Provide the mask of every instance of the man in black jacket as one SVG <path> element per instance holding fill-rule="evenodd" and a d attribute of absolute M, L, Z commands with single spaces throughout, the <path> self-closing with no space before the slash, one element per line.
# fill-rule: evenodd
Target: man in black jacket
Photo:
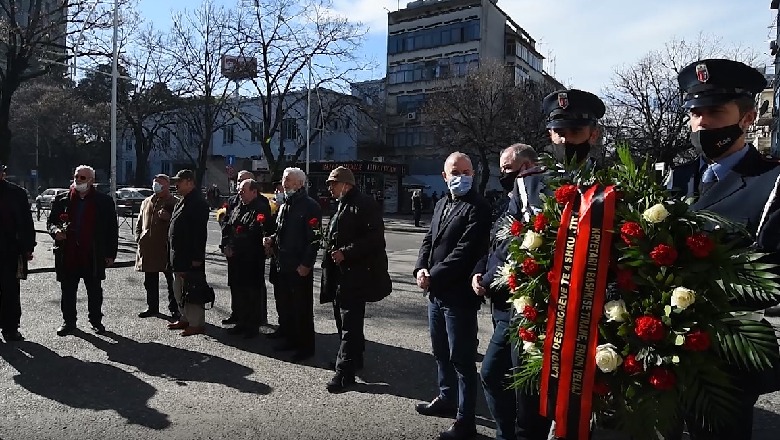
<path fill-rule="evenodd" d="M 334 314 L 341 341 L 335 365 L 336 374 L 327 385 L 327 390 L 332 393 L 342 392 L 355 382 L 355 370 L 363 366 L 363 353 L 366 345 L 363 331 L 366 302 L 377 302 L 391 293 L 392 285 L 388 270 L 388 261 L 385 249 L 384 224 L 380 208 L 373 198 L 363 194 L 355 187 L 355 179 L 353 173 L 345 167 L 338 167 L 330 173 L 327 182 L 331 195 L 339 201 L 338 207 L 329 224 L 325 242 L 322 268 L 321 303 L 333 302 Z"/>
<path fill-rule="evenodd" d="M 414 272 L 418 286 L 426 292 L 429 300 L 428 306 L 429 326 L 433 351 L 438 367 L 439 395 L 429 403 L 418 403 L 415 410 L 424 415 L 455 417 L 455 423 L 440 435 L 440 439 L 466 439 L 476 435 L 475 411 L 478 388 L 478 377 L 476 369 L 477 337 L 477 312 L 482 301 L 471 289 L 470 275 L 478 260 L 488 249 L 491 220 L 491 206 L 473 187 L 473 167 L 468 155 L 456 152 L 447 157 L 442 175 L 447 183 L 450 193 L 436 204 L 429 230 L 423 240 Z"/>
<path fill-rule="evenodd" d="M 267 226 L 271 221 L 271 210 L 269 200 L 260 193 L 260 185 L 254 179 L 247 179 L 238 184 L 238 196 L 241 203 L 233 208 L 222 229 L 222 238 L 220 247 L 228 262 L 228 280 L 236 316 L 236 326 L 227 331 L 231 334 L 243 334 L 245 338 L 253 338 L 259 334 L 259 327 L 267 322 L 267 291 L 265 283 L 265 265 L 266 257 L 262 242 Z"/>
<path fill-rule="evenodd" d="M 103 290 L 101 284 L 106 275 L 105 268 L 112 266 L 118 251 L 118 225 L 114 202 L 111 197 L 98 191 L 94 187 L 95 173 L 92 167 L 82 165 L 76 168 L 74 175 L 74 182 L 69 192 L 59 195 L 54 199 L 47 223 L 48 230 L 55 242 L 54 250 L 57 279 L 62 285 L 61 309 L 64 322 L 57 330 L 58 336 L 64 336 L 73 332 L 76 328 L 77 314 L 76 301 L 79 280 L 83 279 L 87 291 L 89 319 L 94 331 L 98 333 L 105 332 L 102 317 Z"/>
<path fill-rule="evenodd" d="M 269 237 L 264 238 L 263 243 L 267 251 L 274 254 L 275 261 L 271 267 L 276 281 L 274 290 L 279 316 L 279 328 L 276 337 L 284 337 L 285 341 L 275 347 L 277 351 L 294 350 L 293 362 L 300 362 L 314 355 L 313 282 L 313 267 L 316 260 L 321 238 L 321 210 L 319 204 L 305 193 L 306 174 L 299 168 L 286 168 L 283 174 L 282 182 L 285 192 L 284 202 L 278 214 L 276 233 Z"/>
<path fill-rule="evenodd" d="M 204 305 L 184 301 L 184 282 L 186 277 L 195 272 L 205 272 L 205 260 L 209 207 L 197 187 L 194 173 L 190 170 L 180 170 L 172 180 L 176 186 L 177 191 L 181 198 L 175 205 L 168 232 L 170 269 L 174 274 L 174 293 L 180 309 L 180 319 L 168 325 L 170 330 L 183 330 L 182 337 L 205 333 L 205 312 Z"/>
<path fill-rule="evenodd" d="M 5 179 L 6 166 L 0 162 L 0 327 L 5 342 L 24 340 L 19 330 L 21 315 L 20 290 L 20 279 L 25 279 L 27 274 L 27 262 L 32 259 L 34 247 L 36 246 L 35 233 L 32 217 L 25 190 Z"/>
<path fill-rule="evenodd" d="M 224 237 L 226 226 L 226 222 L 234 209 L 241 205 L 241 199 L 238 193 L 229 197 L 221 226 L 223 235 Z M 231 313 L 229 317 L 222 320 L 222 324 L 236 324 L 238 321 L 238 315 L 240 312 L 235 308 L 236 300 L 233 290 L 231 288 Z M 237 174 L 237 185 L 236 183 L 237 190 L 243 181 L 256 178 L 251 171 L 243 170 Z M 266 324 L 267 320 L 266 318 L 262 324 Z"/>

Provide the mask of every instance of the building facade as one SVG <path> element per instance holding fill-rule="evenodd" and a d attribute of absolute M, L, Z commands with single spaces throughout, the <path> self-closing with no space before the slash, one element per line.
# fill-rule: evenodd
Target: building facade
<path fill-rule="evenodd" d="M 780 115 L 777 110 L 780 109 L 780 93 L 777 92 L 780 85 L 777 75 L 773 75 L 773 80 L 768 86 L 774 91 L 771 102 L 772 112 L 771 125 L 769 126 L 770 138 L 770 150 L 773 157 L 780 157 L 780 131 L 778 127 L 780 123 Z M 780 0 L 771 0 L 770 5 L 770 9 L 774 11 L 775 17 L 774 29 L 775 29 L 774 41 L 770 41 L 770 50 L 773 57 L 774 55 L 774 61 L 775 73 L 780 72 L 780 14 L 778 10 L 780 9 Z"/>

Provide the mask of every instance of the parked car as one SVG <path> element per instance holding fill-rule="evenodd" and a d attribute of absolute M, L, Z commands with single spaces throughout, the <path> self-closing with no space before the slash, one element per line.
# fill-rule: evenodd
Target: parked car
<path fill-rule="evenodd" d="M 49 188 L 44 191 L 35 198 L 36 209 L 51 209 L 51 204 L 54 198 L 58 195 L 62 193 L 67 193 L 70 189 L 62 188 Z"/>
<path fill-rule="evenodd" d="M 154 194 L 153 190 L 146 188 L 134 188 L 123 188 L 116 191 L 116 202 L 117 214 L 120 216 L 128 216 L 140 214 L 140 206 L 144 199 Z"/>

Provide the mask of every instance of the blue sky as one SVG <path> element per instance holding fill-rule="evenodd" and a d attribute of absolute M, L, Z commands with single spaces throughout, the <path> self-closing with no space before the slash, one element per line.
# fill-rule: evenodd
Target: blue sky
<path fill-rule="evenodd" d="M 759 52 L 768 52 L 768 41 L 775 31 L 771 28 L 776 12 L 769 9 L 770 0 L 655 0 L 651 1 L 629 0 L 499 0 L 497 4 L 538 41 L 537 49 L 545 56 L 552 55 L 555 64 L 546 61 L 545 68 L 564 83 L 599 93 L 608 84 L 615 68 L 622 65 L 630 65 L 647 52 L 663 47 L 664 43 L 672 38 L 694 39 L 700 34 L 718 36 L 726 43 L 751 47 Z M 359 79 L 379 78 L 384 75 L 386 46 L 387 10 L 393 11 L 406 5 L 407 1 L 387 0 L 333 0 L 335 10 L 370 27 L 362 55 L 378 62 L 378 68 Z M 171 10 L 196 7 L 198 0 L 140 0 L 141 15 L 163 29 L 169 25 Z M 232 6 L 238 4 L 240 0 L 214 0 L 218 3 Z M 771 62 L 770 56 L 766 54 L 766 64 Z"/>

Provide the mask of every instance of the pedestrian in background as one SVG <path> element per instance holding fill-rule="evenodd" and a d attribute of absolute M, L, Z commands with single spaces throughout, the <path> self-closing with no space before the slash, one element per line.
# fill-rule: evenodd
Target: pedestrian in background
<path fill-rule="evenodd" d="M 28 261 L 32 259 L 34 249 L 36 245 L 36 235 L 31 212 L 29 208 L 26 191 L 19 186 L 6 180 L 6 166 L 0 162 L 0 327 L 5 342 L 20 341 L 24 339 L 19 331 L 21 315 L 20 286 L 20 279 L 26 279 L 28 268 Z"/>
<path fill-rule="evenodd" d="M 183 330 L 181 336 L 188 336 L 205 333 L 205 312 L 204 305 L 185 301 L 184 283 L 186 277 L 205 272 L 205 260 L 209 206 L 197 188 L 194 173 L 190 170 L 180 170 L 172 180 L 176 186 L 177 192 L 181 197 L 174 208 L 168 234 L 169 258 L 170 269 L 174 274 L 174 294 L 179 307 L 180 317 L 178 321 L 169 324 L 168 328 L 172 330 Z"/>
<path fill-rule="evenodd" d="M 94 186 L 95 172 L 91 166 L 81 165 L 75 170 L 73 183 L 69 192 L 58 195 L 54 199 L 47 223 L 48 230 L 55 242 L 54 251 L 56 276 L 61 285 L 61 309 L 64 322 L 56 331 L 59 336 L 68 335 L 76 329 L 77 315 L 77 294 L 79 281 L 83 279 L 88 299 L 88 318 L 93 330 L 100 334 L 105 332 L 102 310 L 103 296 L 102 281 L 106 276 L 106 268 L 113 265 L 118 249 L 118 224 L 114 201 L 111 197 L 96 190 Z"/>
<path fill-rule="evenodd" d="M 144 273 L 144 285 L 147 301 L 147 309 L 137 314 L 141 319 L 159 315 L 159 273 L 163 274 L 166 281 L 168 296 L 168 309 L 171 315 L 171 322 L 178 321 L 180 315 L 173 288 L 173 274 L 168 268 L 168 231 L 173 210 L 178 200 L 170 192 L 170 176 L 163 174 L 159 174 L 154 177 L 152 184 L 153 195 L 148 197 L 142 202 L 135 231 L 135 237 L 137 245 L 135 270 Z"/>
<path fill-rule="evenodd" d="M 422 211 L 422 203 L 421 190 L 418 189 L 413 191 L 411 199 L 412 209 L 414 219 L 415 227 L 420 227 L 420 223 Z"/>
<path fill-rule="evenodd" d="M 226 204 L 226 210 L 223 216 L 223 221 L 221 225 L 222 229 L 222 235 L 225 235 L 226 221 L 231 215 L 233 210 L 241 204 L 241 199 L 238 193 L 236 193 L 229 198 Z M 222 320 L 222 324 L 228 325 L 231 324 L 236 324 L 238 321 L 238 312 L 235 306 L 236 301 L 231 288 L 231 312 L 228 318 Z M 243 170 L 237 174 L 236 188 L 237 190 L 243 181 L 256 178 L 251 171 Z"/>

